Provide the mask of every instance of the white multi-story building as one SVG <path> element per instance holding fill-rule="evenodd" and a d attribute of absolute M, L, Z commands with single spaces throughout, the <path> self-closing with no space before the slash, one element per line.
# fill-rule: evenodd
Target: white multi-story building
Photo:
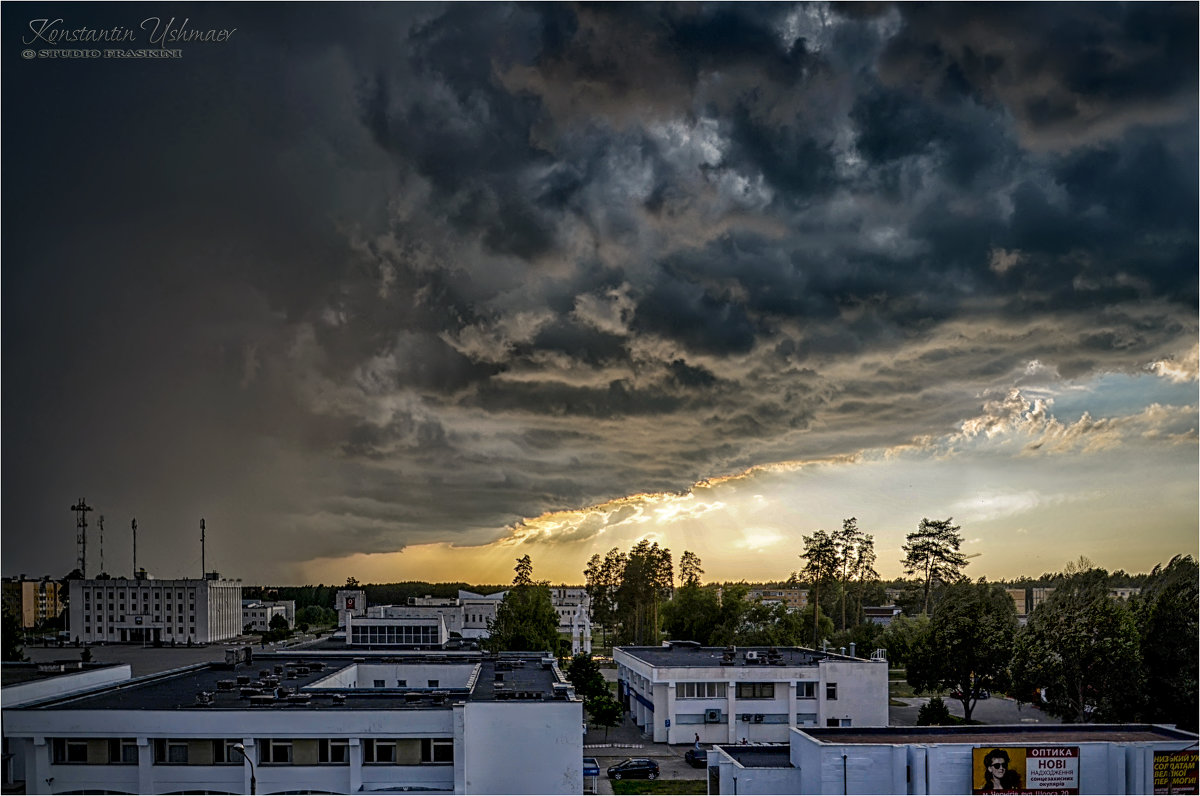
<path fill-rule="evenodd" d="M 691 743 L 697 734 L 703 743 L 721 743 L 785 741 L 791 725 L 880 727 L 888 724 L 887 662 L 799 648 L 705 648 L 693 642 L 670 642 L 659 647 L 614 647 L 614 658 L 618 668 L 619 696 L 636 721 L 656 742 Z"/>
<path fill-rule="evenodd" d="M 287 623 L 288 629 L 295 628 L 295 600 L 276 601 L 242 600 L 243 628 L 249 627 L 253 632 L 265 632 L 270 629 L 270 622 L 276 616 L 282 617 Z"/>
<path fill-rule="evenodd" d="M 208 793 L 344 793 L 417 791 L 449 794 L 582 793 L 582 705 L 553 661 L 516 653 L 497 656 L 389 653 L 388 657 L 306 652 L 297 655 L 272 653 L 229 664 L 202 664 L 99 688 L 84 694 L 4 710 L 4 725 L 12 753 L 21 758 L 27 792 Z"/>
<path fill-rule="evenodd" d="M 1197 788 L 1197 735 L 1167 727 L 1147 725 L 1034 725 L 853 728 L 792 728 L 788 743 L 761 745 L 720 745 L 709 753 L 709 793 L 766 794 L 963 794 L 993 792 L 1103 794 L 1193 793 Z M 1003 770 L 1004 779 L 998 787 L 987 775 Z M 1003 761 L 1003 769 L 990 769 L 988 765 Z"/>
<path fill-rule="evenodd" d="M 170 580 L 113 578 L 70 581 L 69 634 L 80 642 L 205 644 L 233 638 L 243 633 L 241 582 L 211 578 Z"/>

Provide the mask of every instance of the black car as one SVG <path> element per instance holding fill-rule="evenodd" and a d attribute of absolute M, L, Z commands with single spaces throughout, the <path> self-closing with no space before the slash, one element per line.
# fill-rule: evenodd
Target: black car
<path fill-rule="evenodd" d="M 625 778 L 645 778 L 653 780 L 659 776 L 659 765 L 653 760 L 645 758 L 630 758 L 608 768 L 606 773 L 610 779 L 617 780 Z"/>
<path fill-rule="evenodd" d="M 700 768 L 705 768 L 707 765 L 707 750 L 693 747 L 686 752 L 684 756 L 687 763 L 693 767 Z"/>

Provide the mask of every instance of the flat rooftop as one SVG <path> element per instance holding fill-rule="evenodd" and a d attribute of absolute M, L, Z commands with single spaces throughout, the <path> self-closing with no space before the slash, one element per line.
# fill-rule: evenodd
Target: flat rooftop
<path fill-rule="evenodd" d="M 1191 733 L 1162 726 L 1139 724 L 1116 725 L 1094 724 L 1074 724 L 1070 725 L 980 725 L 936 727 L 842 728 L 804 728 L 802 732 L 821 743 L 833 745 L 856 744 L 902 744 L 919 743 L 964 744 L 1001 746 L 1050 743 L 1113 742 L 1147 742 L 1189 740 L 1193 741 L 1198 737 Z"/>
<path fill-rule="evenodd" d="M 468 701 L 549 701 L 556 697 L 554 685 L 561 683 L 555 667 L 544 665 L 539 654 L 465 655 L 443 655 L 432 653 L 397 655 L 311 654 L 294 652 L 254 654 L 251 662 L 232 665 L 223 662 L 203 663 L 129 680 L 80 695 L 51 699 L 23 708 L 38 710 L 242 710 L 254 708 L 321 710 L 449 709 L 454 703 Z M 373 687 L 376 681 L 383 681 L 383 687 Z"/>
<path fill-rule="evenodd" d="M 744 667 L 767 668 L 774 666 L 803 667 L 816 665 L 821 660 L 833 660 L 854 661 L 863 659 L 798 647 L 737 647 L 732 657 L 732 662 L 723 662 L 727 652 L 727 647 L 705 647 L 676 643 L 669 646 L 622 646 L 617 649 L 652 666 L 661 667 Z M 753 653 L 748 659 L 746 653 Z"/>
<path fill-rule="evenodd" d="M 745 768 L 791 768 L 790 751 L 790 745 L 786 743 L 762 743 L 758 744 L 717 745 L 738 763 Z"/>
<path fill-rule="evenodd" d="M 6 687 L 44 680 L 68 674 L 97 670 L 122 665 L 117 663 L 83 662 L 77 658 L 38 663 L 16 662 L 4 662 L 0 669 L 0 687 Z"/>

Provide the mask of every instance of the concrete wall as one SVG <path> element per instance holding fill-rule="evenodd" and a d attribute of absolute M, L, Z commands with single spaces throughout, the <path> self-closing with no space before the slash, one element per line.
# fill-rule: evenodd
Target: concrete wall
<path fill-rule="evenodd" d="M 796 772 L 790 768 L 744 768 L 733 761 L 723 762 L 720 766 L 720 794 L 790 794 L 797 793 L 795 782 Z"/>
<path fill-rule="evenodd" d="M 461 757 L 463 762 L 462 792 L 468 794 L 581 794 L 583 785 L 583 709 L 580 701 L 555 701 L 536 703 L 494 702 L 468 703 L 464 707 L 464 728 Z M 456 742 L 455 757 L 459 760 L 460 750 Z"/>

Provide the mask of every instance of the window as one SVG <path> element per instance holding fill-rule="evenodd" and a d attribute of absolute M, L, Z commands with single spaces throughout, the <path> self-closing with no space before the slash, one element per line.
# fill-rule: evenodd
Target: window
<path fill-rule="evenodd" d="M 439 686 L 439 680 L 435 679 L 428 679 L 428 687 L 435 688 Z"/>
<path fill-rule="evenodd" d="M 836 727 L 840 726 L 840 720 L 835 718 L 829 718 L 826 722 L 826 727 Z"/>
<path fill-rule="evenodd" d="M 815 699 L 816 695 L 817 681 L 801 681 L 796 683 L 796 695 L 797 699 Z"/>
<path fill-rule="evenodd" d="M 136 765 L 138 762 L 138 752 L 136 739 L 128 738 L 124 739 L 109 739 L 109 758 L 108 762 L 111 764 L 132 764 Z"/>
<path fill-rule="evenodd" d="M 349 741 L 345 739 L 321 739 L 319 742 L 319 762 L 325 764 L 340 764 L 344 765 L 349 763 Z"/>
<path fill-rule="evenodd" d="M 826 700 L 837 700 L 837 683 L 826 683 Z"/>
<path fill-rule="evenodd" d="M 452 763 L 454 759 L 453 754 L 453 739 L 426 738 L 421 740 L 421 763 Z"/>
<path fill-rule="evenodd" d="M 398 679 L 397 682 L 397 687 L 407 687 L 407 680 L 405 679 Z"/>
<path fill-rule="evenodd" d="M 53 760 L 55 764 L 84 764 L 88 763 L 87 740 L 63 739 L 54 739 L 53 746 Z"/>
<path fill-rule="evenodd" d="M 242 742 L 238 739 L 215 739 L 212 741 L 213 757 L 214 764 L 242 764 L 244 759 L 241 753 L 232 747 Z"/>
<path fill-rule="evenodd" d="M 796 713 L 796 724 L 803 726 L 816 726 L 818 719 L 818 715 L 815 713 Z"/>
<path fill-rule="evenodd" d="M 189 762 L 188 749 L 188 741 L 180 739 L 155 739 L 154 746 L 154 759 L 156 764 L 185 764 Z"/>
<path fill-rule="evenodd" d="M 363 743 L 364 749 L 364 763 L 396 763 L 396 741 L 392 739 L 365 739 Z"/>
<path fill-rule="evenodd" d="M 374 679 L 373 684 L 375 688 L 385 688 L 385 680 L 381 679 Z"/>
<path fill-rule="evenodd" d="M 702 698 L 724 698 L 726 694 L 726 684 L 721 682 L 687 682 L 676 684 L 676 699 Z"/>
<path fill-rule="evenodd" d="M 261 762 L 265 764 L 288 764 L 292 763 L 293 757 L 293 746 L 291 740 L 271 739 L 261 743 L 262 749 L 262 758 Z"/>
<path fill-rule="evenodd" d="M 750 682 L 745 683 L 738 683 L 736 695 L 738 699 L 770 699 L 774 698 L 774 683 Z"/>

